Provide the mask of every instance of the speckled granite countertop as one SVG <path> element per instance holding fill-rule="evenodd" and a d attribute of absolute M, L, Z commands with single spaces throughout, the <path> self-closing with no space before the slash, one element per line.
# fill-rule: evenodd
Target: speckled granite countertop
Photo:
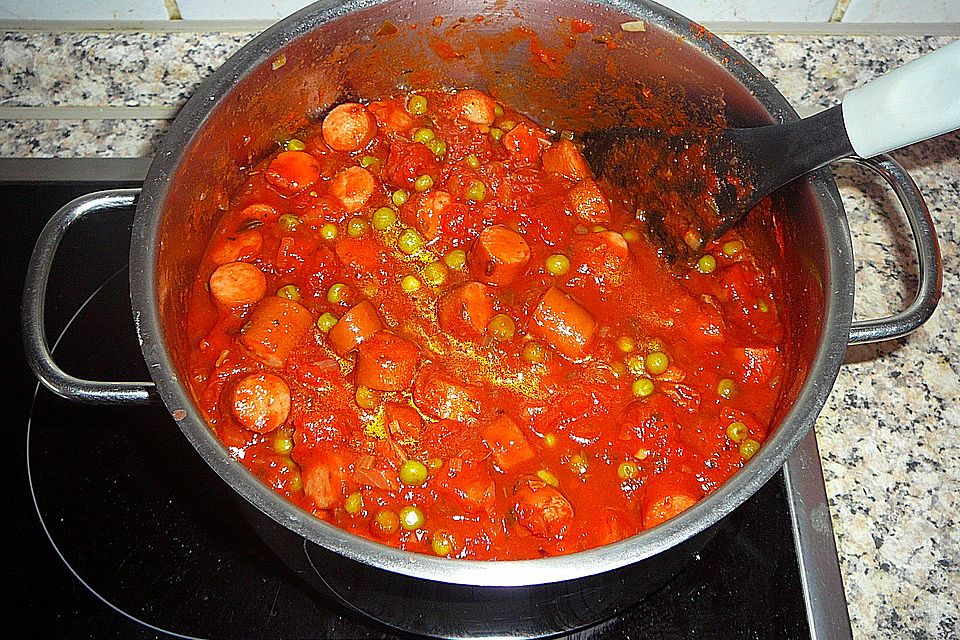
<path fill-rule="evenodd" d="M 955 323 L 960 316 L 960 134 L 952 133 L 895 154 L 917 180 L 936 222 L 943 252 L 944 294 L 938 311 L 924 327 L 907 338 L 880 345 L 851 348 L 830 399 L 816 425 L 852 624 L 856 638 L 956 638 L 960 632 L 960 409 L 960 344 Z M 131 116 L 115 110 L 103 120 L 26 120 L 18 109 L 18 120 L 0 120 L 0 157 L 139 156 L 151 154 L 169 122 L 150 115 L 152 107 L 178 107 L 196 85 L 253 35 L 248 33 L 142 33 L 118 32 L 46 33 L 12 32 L 0 34 L 0 107 L 138 107 Z M 731 35 L 725 38 L 763 71 L 796 107 L 808 110 L 833 104 L 846 89 L 951 41 L 952 37 Z M 835 171 L 850 221 L 857 258 L 857 317 L 877 316 L 896 308 L 911 296 L 916 281 L 908 232 L 894 209 L 889 193 L 861 170 L 843 164 Z"/>

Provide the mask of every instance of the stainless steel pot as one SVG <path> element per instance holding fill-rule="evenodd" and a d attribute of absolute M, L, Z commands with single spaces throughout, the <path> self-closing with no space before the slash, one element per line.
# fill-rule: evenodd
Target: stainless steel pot
<path fill-rule="evenodd" d="M 928 212 L 913 182 L 900 166 L 886 156 L 866 163 L 890 183 L 904 206 L 916 239 L 921 275 L 916 299 L 905 312 L 881 320 L 853 323 L 854 269 L 849 231 L 836 187 L 827 169 L 782 195 L 791 214 L 779 220 L 786 248 L 782 253 L 770 239 L 770 221 L 753 215 L 743 232 L 777 259 L 787 284 L 782 300 L 787 319 L 791 379 L 785 382 L 777 426 L 759 453 L 718 491 L 667 523 L 623 541 L 572 555 L 528 561 L 456 561 L 404 552 L 351 535 L 296 508 L 263 484 L 229 454 L 206 424 L 184 379 L 186 347 L 181 326 L 189 283 L 240 170 L 275 147 L 275 138 L 345 97 L 370 98 L 416 86 L 480 86 L 552 128 L 578 129 L 632 120 L 621 106 L 644 87 L 675 86 L 691 101 L 721 99 L 727 121 L 742 126 L 794 120 L 798 116 L 768 80 L 731 47 L 683 17 L 646 0 L 488 2 L 393 0 L 322 1 L 285 19 L 246 45 L 203 83 L 178 116 L 158 151 L 142 190 L 89 195 L 64 207 L 45 229 L 32 258 L 25 292 L 24 331 L 30 365 L 48 388 L 65 397 L 93 403 L 144 403 L 159 395 L 183 433 L 222 479 L 258 512 L 267 537 L 296 548 L 302 566 L 330 563 L 321 579 L 350 602 L 393 624 L 429 633 L 430 624 L 390 617 L 390 606 L 370 583 L 379 580 L 402 592 L 405 580 L 436 584 L 435 612 L 464 611 L 464 634 L 508 632 L 496 625 L 550 602 L 565 629 L 584 625 L 610 614 L 673 571 L 669 552 L 694 545 L 711 527 L 760 488 L 777 471 L 814 422 L 834 383 L 847 345 L 902 336 L 921 325 L 931 314 L 941 293 L 939 251 Z M 74 220 L 100 210 L 137 203 L 131 252 L 132 307 L 140 341 L 154 384 L 85 382 L 61 371 L 51 358 L 42 329 L 46 277 L 60 238 Z M 557 17 L 587 19 L 595 30 L 569 50 L 570 23 Z M 563 53 L 547 63 L 532 52 L 531 38 L 528 29 L 548 48 Z M 615 49 L 593 41 L 606 33 L 618 43 Z M 621 23 L 643 21 L 643 31 L 624 31 Z M 443 38 L 459 55 L 435 44 Z"/>

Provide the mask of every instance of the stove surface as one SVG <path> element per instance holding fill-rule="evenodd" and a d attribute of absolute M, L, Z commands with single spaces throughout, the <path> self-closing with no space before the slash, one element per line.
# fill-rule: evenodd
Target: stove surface
<path fill-rule="evenodd" d="M 301 583 L 257 537 L 236 508 L 231 493 L 189 445 L 163 407 L 98 407 L 73 404 L 39 387 L 19 351 L 11 365 L 13 376 L 6 473 L 15 516 L 3 524 L 14 576 L 23 576 L 3 618 L 28 623 L 31 637 L 260 637 L 387 638 L 396 633 Z M 849 627 L 829 521 L 825 531 L 806 507 L 825 499 L 815 443 L 811 436 L 783 472 L 723 522 L 706 549 L 664 589 L 610 621 L 575 634 L 579 638 L 847 638 Z M 51 277 L 47 302 L 47 334 L 58 363 L 69 372 L 92 379 L 147 380 L 129 311 L 126 263 L 132 210 L 81 221 L 66 237 Z M 92 190 L 131 183 L 16 183 L 0 182 L 0 196 L 14 219 L 13 269 L 3 270 L 10 291 L 20 294 L 26 260 L 43 223 L 63 202 Z M 5 314 L 6 335 L 19 335 L 19 315 Z"/>

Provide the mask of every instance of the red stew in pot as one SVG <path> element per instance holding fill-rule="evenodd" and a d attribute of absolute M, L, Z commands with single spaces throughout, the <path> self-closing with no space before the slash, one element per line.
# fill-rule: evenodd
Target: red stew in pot
<path fill-rule="evenodd" d="M 657 525 L 690 507 L 738 470 L 764 442 L 780 389 L 782 326 L 775 301 L 776 273 L 760 266 L 743 240 L 730 232 L 685 275 L 672 272 L 642 235 L 642 219 L 610 198 L 568 136 L 553 136 L 526 117 L 475 89 L 452 93 L 426 92 L 334 107 L 317 127 L 303 131 L 262 163 L 248 170 L 206 251 L 193 288 L 186 324 L 191 340 L 190 384 L 211 426 L 234 457 L 292 503 L 343 529 L 408 551 L 470 559 L 524 559 L 576 552 L 622 539 Z"/>

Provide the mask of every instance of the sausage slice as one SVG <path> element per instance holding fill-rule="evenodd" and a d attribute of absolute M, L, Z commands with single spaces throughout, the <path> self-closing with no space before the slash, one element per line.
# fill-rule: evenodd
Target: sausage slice
<path fill-rule="evenodd" d="M 233 389 L 230 406 L 233 414 L 241 425 L 246 429 L 260 433 L 273 431 L 285 422 L 289 414 L 291 406 L 291 396 L 289 387 L 283 379 L 266 371 L 246 376 Z"/>
<path fill-rule="evenodd" d="M 576 359 L 584 357 L 590 350 L 597 327 L 596 322 L 591 313 L 572 298 L 555 287 L 550 287 L 541 298 L 533 313 L 529 329 L 530 334 L 540 338 L 569 358 Z"/>
<path fill-rule="evenodd" d="M 530 247 L 521 235 L 502 225 L 494 225 L 483 230 L 477 239 L 471 252 L 471 271 L 478 280 L 494 285 L 507 285 L 523 273 L 531 257 Z"/>

